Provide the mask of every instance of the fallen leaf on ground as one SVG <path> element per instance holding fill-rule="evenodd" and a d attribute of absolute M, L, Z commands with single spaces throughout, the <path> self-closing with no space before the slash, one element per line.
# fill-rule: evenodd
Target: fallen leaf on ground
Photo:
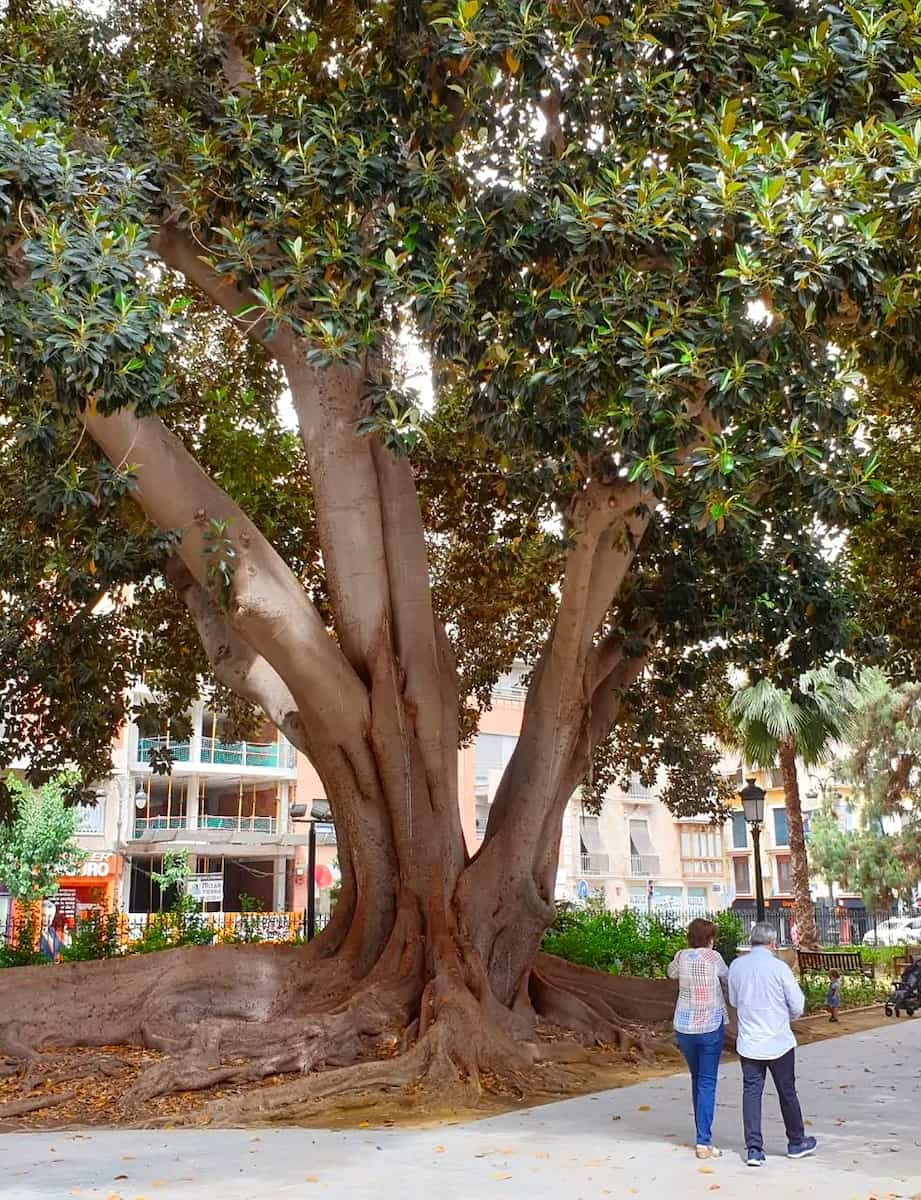
<path fill-rule="evenodd" d="M 650 1106 L 646 1105 L 641 1105 L 638 1109 L 639 1112 L 646 1112 L 650 1111 Z"/>
<path fill-rule="evenodd" d="M 495 1177 L 496 1180 L 504 1181 L 512 1178 L 513 1177 L 511 1173 L 498 1173 Z"/>
<path fill-rule="evenodd" d="M 434 1153 L 441 1154 L 446 1152 L 446 1147 L 442 1145 L 438 1145 L 434 1147 Z"/>
<path fill-rule="evenodd" d="M 311 1183 L 315 1183 L 319 1182 L 318 1177 L 314 1176 L 305 1176 L 305 1182 Z"/>
<path fill-rule="evenodd" d="M 697 1172 L 704 1174 L 714 1174 L 713 1168 L 709 1167 L 699 1167 Z"/>
<path fill-rule="evenodd" d="M 534 1156 L 538 1159 L 545 1160 L 549 1160 L 551 1156 L 548 1152 L 539 1152 Z"/>
<path fill-rule="evenodd" d="M 711 1184 L 708 1190 L 711 1191 L 720 1190 L 721 1185 L 715 1184 Z"/>

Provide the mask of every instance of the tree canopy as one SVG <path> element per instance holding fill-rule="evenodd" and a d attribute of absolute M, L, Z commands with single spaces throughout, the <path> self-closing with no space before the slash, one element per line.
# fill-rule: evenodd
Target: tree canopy
<path fill-rule="evenodd" d="M 192 5 L 133 0 L 97 17 L 69 4 L 9 5 L 4 23 L 0 193 L 7 255 L 3 279 L 4 551 L 8 755 L 26 744 L 40 768 L 73 758 L 98 776 L 125 682 L 142 662 L 180 699 L 206 664 L 174 599 L 155 583 L 175 531 L 153 531 L 130 510 L 133 458 L 107 464 L 79 431 L 80 410 L 159 412 L 269 537 L 323 609 L 325 597 L 303 455 L 275 413 L 283 380 L 265 347 L 304 337 L 313 367 L 362 366 L 368 379 L 360 428 L 415 459 L 426 504 L 437 601 L 479 700 L 514 655 L 533 657 L 551 623 L 574 501 L 590 480 L 628 480 L 656 520 L 637 519 L 637 578 L 608 623 L 641 628 L 651 610 L 663 641 L 683 648 L 721 633 L 741 658 L 792 637 L 799 669 L 848 639 L 826 567 L 802 532 L 816 514 L 831 524 L 858 511 L 880 485 L 851 442 L 855 353 L 829 354 L 834 329 L 879 323 L 874 355 L 909 357 L 914 333 L 909 200 L 919 131 L 893 123 L 918 90 L 911 74 L 917 17 L 911 5 L 872 5 L 847 13 L 687 2 L 611 12 L 602 5 L 535 4 L 211 5 L 203 23 Z M 437 411 L 426 415 L 404 381 L 396 334 L 409 329 L 431 356 Z M 140 582 L 140 605 L 97 603 Z M 208 529 L 216 578 L 228 568 L 215 527 Z"/>

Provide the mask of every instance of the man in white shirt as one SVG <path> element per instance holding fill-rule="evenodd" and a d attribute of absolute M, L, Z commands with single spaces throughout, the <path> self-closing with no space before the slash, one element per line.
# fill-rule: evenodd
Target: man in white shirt
<path fill-rule="evenodd" d="M 729 1000 L 738 1013 L 737 1049 L 743 1071 L 743 1116 L 748 1166 L 757 1167 L 765 1163 L 761 1125 L 763 1092 L 767 1071 L 771 1073 L 778 1095 L 788 1141 L 788 1158 L 803 1158 L 816 1152 L 816 1140 L 805 1136 L 804 1124 L 795 1084 L 795 1037 L 789 1023 L 803 1014 L 806 1000 L 789 967 L 776 957 L 776 935 L 771 925 L 763 922 L 755 925 L 750 934 L 751 952 L 735 959 L 729 970 Z"/>

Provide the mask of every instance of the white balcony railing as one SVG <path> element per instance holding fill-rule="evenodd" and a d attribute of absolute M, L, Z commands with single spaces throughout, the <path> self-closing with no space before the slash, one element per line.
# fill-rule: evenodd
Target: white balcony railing
<path fill-rule="evenodd" d="M 136 817 L 134 823 L 134 835 L 136 839 L 141 837 L 146 833 L 159 831 L 183 829 L 187 827 L 185 815 L 162 816 Z"/>
<path fill-rule="evenodd" d="M 717 876 L 723 873 L 723 859 L 682 859 L 682 875 L 693 877 L 702 876 Z"/>
<path fill-rule="evenodd" d="M 656 855 L 630 855 L 630 871 L 632 877 L 650 878 L 660 875 L 660 858 Z"/>
<path fill-rule="evenodd" d="M 605 854 L 595 853 L 582 853 L 580 857 L 581 861 L 581 873 L 584 875 L 605 875 L 610 873 L 610 865 L 609 856 Z"/>
<path fill-rule="evenodd" d="M 276 818 L 269 816 L 214 816 L 206 814 L 199 814 L 197 828 L 205 830 L 214 830 L 238 832 L 275 833 L 277 828 Z"/>
<path fill-rule="evenodd" d="M 202 737 L 200 759 L 192 760 L 192 744 L 188 741 L 168 741 L 164 737 L 139 738 L 137 753 L 137 763 L 150 763 L 152 752 L 169 750 L 174 762 L 185 763 L 196 761 L 206 765 L 232 766 L 253 769 L 292 769 L 296 767 L 296 751 L 287 741 L 267 743 L 239 742 L 226 743 L 211 737 Z"/>
<path fill-rule="evenodd" d="M 183 815 L 140 817 L 135 818 L 134 827 L 134 838 L 140 838 L 146 833 L 170 830 L 192 829 L 273 834 L 277 832 L 278 827 L 276 819 L 270 816 L 214 816 L 200 813 L 195 823 Z"/>

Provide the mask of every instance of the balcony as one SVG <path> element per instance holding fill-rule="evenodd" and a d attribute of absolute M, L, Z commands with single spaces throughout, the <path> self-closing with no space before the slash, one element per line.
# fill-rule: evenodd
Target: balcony
<path fill-rule="evenodd" d="M 169 742 L 164 737 L 139 738 L 136 762 L 143 764 L 150 762 L 152 752 L 168 749 L 174 762 L 207 765 L 229 766 L 254 770 L 271 769 L 293 770 L 296 766 L 296 753 L 291 744 L 274 742 L 268 743 L 238 742 L 228 743 L 207 736 L 201 739 L 201 754 L 198 760 L 192 758 L 192 746 L 189 741 Z"/>
<path fill-rule="evenodd" d="M 721 876 L 723 872 L 723 859 L 704 858 L 706 859 L 682 859 L 682 875 L 689 877 L 714 877 Z"/>
<path fill-rule="evenodd" d="M 134 824 L 134 838 L 139 839 L 147 833 L 166 830 L 175 830 L 187 828 L 186 819 L 183 815 L 171 816 L 136 817 Z"/>
<path fill-rule="evenodd" d="M 606 875 L 610 873 L 610 863 L 608 854 L 594 853 L 582 853 L 580 857 L 581 871 L 582 875 Z"/>
<path fill-rule="evenodd" d="M 237 832 L 249 832 L 273 834 L 277 831 L 277 823 L 275 818 L 270 816 L 212 816 L 200 813 L 197 824 L 198 829 L 215 830 Z"/>
<path fill-rule="evenodd" d="M 163 737 L 152 737 L 150 738 L 140 738 L 138 744 L 137 759 L 138 763 L 150 763 L 152 752 L 169 750 L 174 762 L 189 762 L 191 757 L 191 743 L 187 741 L 171 742 Z"/>
<path fill-rule="evenodd" d="M 146 833 L 168 830 L 193 829 L 270 834 L 278 833 L 278 825 L 276 819 L 270 816 L 214 816 L 200 813 L 196 823 L 183 815 L 169 816 L 136 817 L 134 825 L 134 838 L 139 839 Z"/>
<path fill-rule="evenodd" d="M 659 855 L 632 855 L 630 857 L 630 876 L 637 878 L 648 878 L 657 876 L 661 873 Z"/>
<path fill-rule="evenodd" d="M 253 743 L 247 742 L 225 743 L 211 737 L 202 737 L 201 763 L 256 768 L 267 768 L 292 767 L 294 763 L 294 752 L 286 753 L 289 747 L 282 747 L 277 743 Z"/>

